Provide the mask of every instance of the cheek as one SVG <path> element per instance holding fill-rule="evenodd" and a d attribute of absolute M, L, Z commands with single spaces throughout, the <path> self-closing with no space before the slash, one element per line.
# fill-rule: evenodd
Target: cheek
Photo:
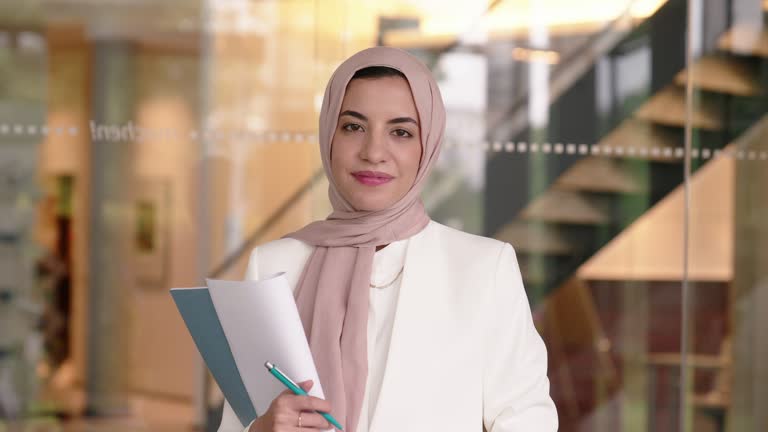
<path fill-rule="evenodd" d="M 332 150 L 330 155 L 331 167 L 332 172 L 337 173 L 343 173 L 349 164 L 350 158 L 349 156 L 351 151 L 349 143 L 344 141 L 343 139 L 336 139 L 331 146 Z"/>
<path fill-rule="evenodd" d="M 421 154 L 421 146 L 413 146 L 413 148 L 409 148 L 401 157 L 401 166 L 404 172 L 402 174 L 406 176 L 410 179 L 415 179 L 420 164 Z"/>
<path fill-rule="evenodd" d="M 338 181 L 338 173 L 341 164 L 339 160 L 338 144 L 334 141 L 331 145 L 330 156 L 329 154 L 331 173 L 335 181 Z"/>
<path fill-rule="evenodd" d="M 340 152 L 341 142 L 340 144 L 341 139 L 340 139 L 338 131 L 337 131 L 332 138 L 329 153 L 329 159 L 333 165 L 338 158 L 338 153 Z"/>

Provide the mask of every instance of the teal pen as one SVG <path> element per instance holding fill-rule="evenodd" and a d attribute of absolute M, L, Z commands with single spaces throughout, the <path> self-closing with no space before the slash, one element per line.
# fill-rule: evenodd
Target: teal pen
<path fill-rule="evenodd" d="M 275 365 L 269 362 L 265 362 L 265 366 L 271 374 L 279 380 L 295 394 L 305 396 L 308 394 Z M 343 431 L 342 426 L 328 413 L 317 411 L 320 414 L 337 428 Z"/>

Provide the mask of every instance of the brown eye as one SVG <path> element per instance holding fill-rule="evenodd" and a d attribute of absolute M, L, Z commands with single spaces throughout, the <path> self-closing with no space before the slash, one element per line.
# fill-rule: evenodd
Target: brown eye
<path fill-rule="evenodd" d="M 399 137 L 412 137 L 413 135 L 411 133 L 406 130 L 402 129 L 397 129 L 393 131 L 394 134 Z"/>
<path fill-rule="evenodd" d="M 347 124 L 346 124 L 341 128 L 344 130 L 354 132 L 352 131 L 357 131 L 362 129 L 360 125 L 359 124 L 349 123 Z"/>

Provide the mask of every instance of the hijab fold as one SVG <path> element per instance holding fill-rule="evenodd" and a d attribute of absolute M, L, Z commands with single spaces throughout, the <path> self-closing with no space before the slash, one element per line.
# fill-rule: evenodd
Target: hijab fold
<path fill-rule="evenodd" d="M 368 374 L 367 333 L 369 286 L 375 247 L 411 237 L 426 227 L 430 220 L 420 199 L 420 193 L 428 174 L 439 155 L 445 128 L 445 110 L 438 87 L 428 68 L 415 57 L 403 50 L 389 47 L 372 47 L 356 53 L 341 64 L 332 75 L 326 88 L 319 120 L 319 143 L 323 166 L 329 182 L 329 197 L 334 211 L 324 220 L 316 221 L 286 236 L 315 246 L 297 283 L 295 299 L 326 398 L 331 402 L 334 417 L 341 422 L 345 431 L 356 432 Z M 355 72 L 370 66 L 385 66 L 399 70 L 406 76 L 419 115 L 422 156 L 414 184 L 405 195 L 390 207 L 376 211 L 358 211 L 341 195 L 332 175 L 330 159 L 331 145 L 347 85 Z"/>

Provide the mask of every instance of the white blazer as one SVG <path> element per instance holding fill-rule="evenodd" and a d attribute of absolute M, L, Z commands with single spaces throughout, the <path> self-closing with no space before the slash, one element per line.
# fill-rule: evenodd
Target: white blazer
<path fill-rule="evenodd" d="M 426 228 L 409 240 L 392 334 L 391 344 L 378 402 L 370 424 L 369 432 L 453 432 L 482 431 L 484 426 L 488 432 L 548 432 L 557 430 L 558 420 L 555 406 L 549 394 L 546 348 L 532 321 L 531 313 L 514 250 L 509 244 L 497 240 L 470 234 L 431 221 Z M 286 238 L 264 244 L 252 250 L 246 276 L 249 280 L 284 270 L 291 287 L 295 287 L 304 265 L 314 248 L 298 240 Z M 226 402 L 219 432 L 239 432 L 244 428 Z"/>

